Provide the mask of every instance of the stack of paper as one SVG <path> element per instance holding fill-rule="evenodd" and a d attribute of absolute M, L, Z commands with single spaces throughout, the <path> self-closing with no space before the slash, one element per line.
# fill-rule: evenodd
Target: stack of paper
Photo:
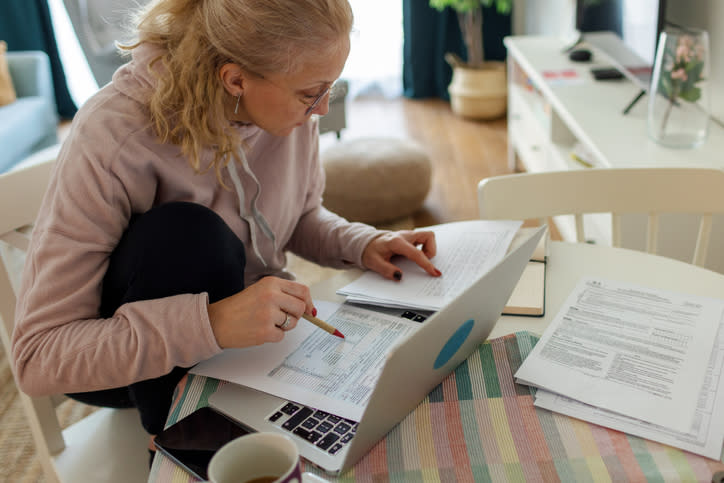
<path fill-rule="evenodd" d="M 336 414 L 356 421 L 360 420 L 382 369 L 386 354 L 419 328 L 420 323 L 359 307 L 316 300 L 314 302 L 320 317 L 341 330 L 347 337 L 343 340 L 329 335 L 302 318 L 294 330 L 286 332 L 283 341 L 240 349 L 229 349 L 193 367 L 189 372 L 228 381 Z"/>
<path fill-rule="evenodd" d="M 432 277 L 410 260 L 401 258 L 392 260 L 402 271 L 404 277 L 399 282 L 386 279 L 374 272 L 368 271 L 356 280 L 338 290 L 338 294 L 346 296 L 349 302 L 433 311 L 439 310 L 499 262 L 505 255 L 512 240 L 522 223 L 518 221 L 501 221 L 476 220 L 452 223 L 423 228 L 421 229 L 434 231 L 436 238 L 437 254 L 432 261 L 442 273 L 442 277 Z"/>
<path fill-rule="evenodd" d="M 533 350 L 515 374 L 517 382 L 537 387 L 535 405 L 591 422 L 680 448 L 718 460 L 724 441 L 724 380 L 721 376 L 724 351 L 724 341 L 718 336 L 724 316 L 724 300 L 673 293 L 614 281 L 587 278 L 580 281 Z"/>

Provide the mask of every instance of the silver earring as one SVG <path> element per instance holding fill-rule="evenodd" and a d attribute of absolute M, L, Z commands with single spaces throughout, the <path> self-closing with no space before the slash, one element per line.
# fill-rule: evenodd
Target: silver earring
<path fill-rule="evenodd" d="M 236 105 L 234 110 L 234 114 L 238 114 L 238 111 L 240 99 L 242 95 L 240 92 L 237 96 L 237 98 Z"/>

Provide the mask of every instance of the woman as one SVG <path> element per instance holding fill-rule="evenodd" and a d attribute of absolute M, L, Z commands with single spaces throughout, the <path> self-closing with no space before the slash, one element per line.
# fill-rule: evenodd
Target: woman
<path fill-rule="evenodd" d="M 89 404 L 138 408 L 145 428 L 153 435 L 162 430 L 174 387 L 187 368 L 226 349 L 280 341 L 304 313 L 316 314 L 308 289 L 284 271 L 286 250 L 331 267 L 356 266 L 374 270 L 386 277 L 399 279 L 402 273 L 389 261 L 394 254 L 409 257 L 434 277 L 440 274 L 429 260 L 436 253 L 432 232 L 381 232 L 360 223 L 349 223 L 320 206 L 324 182 L 319 160 L 317 122 L 311 115 L 327 113 L 329 88 L 341 72 L 349 52 L 352 12 L 346 0 L 155 0 L 140 13 L 131 61 L 116 72 L 112 80 L 80 109 L 61 151 L 37 222 L 25 268 L 17 312 L 13 356 L 19 387 L 31 396 L 64 392 Z"/>

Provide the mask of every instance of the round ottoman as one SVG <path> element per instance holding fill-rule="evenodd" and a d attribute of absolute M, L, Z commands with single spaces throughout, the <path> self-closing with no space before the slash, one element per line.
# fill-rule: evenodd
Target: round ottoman
<path fill-rule="evenodd" d="M 430 189 L 432 169 L 430 159 L 422 147 L 413 141 L 394 138 L 361 138 L 350 140 L 340 141 L 323 152 L 321 158 L 326 175 L 326 186 L 323 198 L 323 206 L 351 221 L 358 221 L 371 224 L 383 223 L 410 215 L 421 207 Z"/>

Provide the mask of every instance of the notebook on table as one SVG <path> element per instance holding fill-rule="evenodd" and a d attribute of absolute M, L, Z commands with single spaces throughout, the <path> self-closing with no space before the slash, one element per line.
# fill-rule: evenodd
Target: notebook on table
<path fill-rule="evenodd" d="M 548 250 L 549 234 L 546 232 L 541 238 L 526 267 L 503 310 L 503 315 L 520 315 L 540 317 L 545 315 L 545 282 Z M 517 239 L 514 238 L 511 249 L 515 246 Z"/>
<path fill-rule="evenodd" d="M 225 384 L 209 397 L 209 405 L 253 430 L 289 433 L 305 459 L 330 474 L 338 474 L 350 468 L 411 411 L 490 334 L 540 239 L 544 235 L 545 227 L 540 227 L 445 307 L 422 321 L 417 329 L 386 355 L 386 360 L 359 421 L 341 418 L 326 411 L 318 411 L 267 393 L 236 384 Z"/>

